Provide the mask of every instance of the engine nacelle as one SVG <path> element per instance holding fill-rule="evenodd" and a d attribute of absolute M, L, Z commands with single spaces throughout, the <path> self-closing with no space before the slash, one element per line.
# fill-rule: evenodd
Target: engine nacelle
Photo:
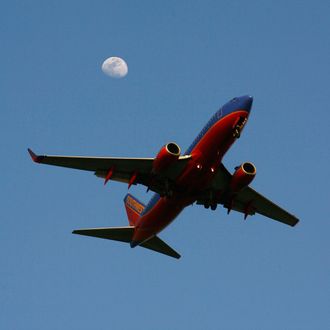
<path fill-rule="evenodd" d="M 162 147 L 153 162 L 152 172 L 155 174 L 162 172 L 160 171 L 165 171 L 170 165 L 177 161 L 180 155 L 181 151 L 180 147 L 175 143 L 171 142 Z"/>
<path fill-rule="evenodd" d="M 230 184 L 230 190 L 232 193 L 236 193 L 246 187 L 251 183 L 254 178 L 256 174 L 256 168 L 253 164 L 249 162 L 245 162 L 237 168 L 235 172 L 232 177 Z"/>

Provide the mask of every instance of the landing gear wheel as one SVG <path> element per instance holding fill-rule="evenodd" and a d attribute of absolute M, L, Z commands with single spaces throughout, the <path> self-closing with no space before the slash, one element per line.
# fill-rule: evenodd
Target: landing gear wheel
<path fill-rule="evenodd" d="M 204 204 L 204 208 L 208 209 L 210 206 L 208 203 L 206 204 Z"/>
<path fill-rule="evenodd" d="M 174 191 L 170 190 L 166 193 L 166 197 L 169 198 L 173 197 L 173 192 Z"/>
<path fill-rule="evenodd" d="M 169 198 L 173 197 L 173 189 L 172 191 L 171 186 L 169 180 L 165 180 L 163 190 L 160 194 L 161 197 L 165 197 Z"/>
<path fill-rule="evenodd" d="M 217 209 L 217 204 L 215 203 L 213 204 L 211 204 L 211 210 L 214 211 Z"/>
<path fill-rule="evenodd" d="M 170 190 L 168 191 L 167 191 L 160 193 L 160 197 L 164 198 L 163 197 L 169 198 L 173 197 L 173 192 L 174 191 Z"/>

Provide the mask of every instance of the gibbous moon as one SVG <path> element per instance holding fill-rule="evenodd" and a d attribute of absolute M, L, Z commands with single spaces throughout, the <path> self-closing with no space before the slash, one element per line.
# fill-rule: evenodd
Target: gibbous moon
<path fill-rule="evenodd" d="M 128 72 L 128 67 L 126 63 L 122 58 L 116 57 L 109 57 L 103 62 L 102 67 L 102 71 L 107 75 L 114 78 L 122 78 L 126 76 Z"/>

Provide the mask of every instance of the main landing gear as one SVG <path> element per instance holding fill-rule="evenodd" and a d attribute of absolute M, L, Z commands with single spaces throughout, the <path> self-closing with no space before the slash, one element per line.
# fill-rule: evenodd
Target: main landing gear
<path fill-rule="evenodd" d="M 173 191 L 171 190 L 164 192 L 161 194 L 159 195 L 162 197 L 170 198 L 173 197 Z"/>
<path fill-rule="evenodd" d="M 212 211 L 215 211 L 217 208 L 218 203 L 216 201 L 214 196 L 214 192 L 212 191 L 210 191 L 209 200 L 205 202 L 204 207 L 207 209 L 211 208 Z"/>
<path fill-rule="evenodd" d="M 217 208 L 217 203 L 206 203 L 205 202 L 204 207 L 207 209 L 211 208 L 212 211 L 215 211 Z"/>
<path fill-rule="evenodd" d="M 173 197 L 173 189 L 172 191 L 170 183 L 168 179 L 166 179 L 164 185 L 164 190 L 160 195 L 161 197 L 165 197 L 169 198 Z"/>

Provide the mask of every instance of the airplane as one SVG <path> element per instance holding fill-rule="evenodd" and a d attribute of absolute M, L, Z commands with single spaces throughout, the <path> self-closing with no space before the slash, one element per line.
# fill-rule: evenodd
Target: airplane
<path fill-rule="evenodd" d="M 110 179 L 128 184 L 128 189 L 133 185 L 142 184 L 155 193 L 147 205 L 144 204 L 132 195 L 127 193 L 124 200 L 129 226 L 119 227 L 93 228 L 74 230 L 74 234 L 96 237 L 129 243 L 132 248 L 139 246 L 179 259 L 181 255 L 163 241 L 157 235 L 177 217 L 184 208 L 195 203 L 215 211 L 219 204 L 226 208 L 228 214 L 233 210 L 243 213 L 244 219 L 257 213 L 291 226 L 295 226 L 299 219 L 261 195 L 249 186 L 256 174 L 256 166 L 250 162 L 245 162 L 236 167 L 233 175 L 226 169 L 222 162 L 224 156 L 231 146 L 239 137 L 248 120 L 253 101 L 253 97 L 247 95 L 234 98 L 222 106 L 211 118 L 183 155 L 179 146 L 173 142 L 168 143 L 161 148 L 155 158 L 125 158 L 36 155 L 32 150 L 28 149 L 33 162 L 95 172 L 96 176 L 104 179 L 104 186 Z"/>

